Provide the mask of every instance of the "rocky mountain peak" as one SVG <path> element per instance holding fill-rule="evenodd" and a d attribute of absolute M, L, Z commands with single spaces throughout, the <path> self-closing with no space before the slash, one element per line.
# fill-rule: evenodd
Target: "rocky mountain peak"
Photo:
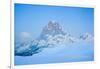
<path fill-rule="evenodd" d="M 40 37 L 45 38 L 46 38 L 46 35 L 49 35 L 54 36 L 58 34 L 60 34 L 64 35 L 64 33 L 62 29 L 62 25 L 61 27 L 60 24 L 57 22 L 53 21 L 49 21 L 48 23 L 43 29 Z"/>

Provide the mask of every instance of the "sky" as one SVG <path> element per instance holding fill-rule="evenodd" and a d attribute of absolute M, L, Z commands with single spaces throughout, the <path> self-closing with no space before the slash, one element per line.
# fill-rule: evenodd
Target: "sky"
<path fill-rule="evenodd" d="M 14 15 L 15 19 L 15 37 L 19 38 L 19 36 L 24 36 L 28 38 L 28 37 L 31 38 L 37 38 L 40 34 L 41 33 L 44 26 L 48 24 L 49 21 L 55 21 L 59 23 L 63 28 L 64 31 L 68 33 L 70 33 L 75 36 L 79 36 L 81 34 L 87 33 L 87 32 L 91 34 L 95 33 L 94 32 L 94 9 L 92 8 L 88 8 L 76 7 L 60 6 L 54 6 L 42 5 L 26 4 L 19 4 L 17 3 L 13 6 L 15 6 L 14 10 L 16 11 L 14 11 L 15 17 Z"/>

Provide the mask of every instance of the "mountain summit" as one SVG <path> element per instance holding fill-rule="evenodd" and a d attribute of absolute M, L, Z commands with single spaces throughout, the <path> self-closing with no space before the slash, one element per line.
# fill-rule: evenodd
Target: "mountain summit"
<path fill-rule="evenodd" d="M 64 35 L 65 34 L 63 30 L 62 29 L 62 28 L 58 22 L 53 21 L 49 21 L 47 25 L 43 28 L 40 36 L 43 40 L 44 39 L 48 36 L 46 35 L 50 35 L 54 36 L 60 34 Z"/>

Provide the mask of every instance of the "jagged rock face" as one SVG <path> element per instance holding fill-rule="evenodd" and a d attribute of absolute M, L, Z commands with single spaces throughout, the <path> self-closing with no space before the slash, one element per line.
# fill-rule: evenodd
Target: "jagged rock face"
<path fill-rule="evenodd" d="M 47 35 L 51 35 L 54 36 L 58 34 L 60 34 L 64 35 L 65 34 L 62 30 L 62 28 L 59 24 L 59 23 L 51 21 L 49 21 L 48 25 L 47 25 L 44 27 L 40 36 L 40 38 L 45 39 L 46 39 Z"/>

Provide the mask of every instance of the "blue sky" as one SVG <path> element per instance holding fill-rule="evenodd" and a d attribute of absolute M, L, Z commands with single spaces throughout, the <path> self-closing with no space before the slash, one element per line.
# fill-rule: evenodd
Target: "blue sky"
<path fill-rule="evenodd" d="M 36 38 L 37 37 L 38 37 L 41 32 L 43 27 L 48 24 L 49 21 L 51 20 L 59 22 L 62 27 L 63 25 L 63 30 L 66 32 L 70 33 L 75 36 L 77 36 L 81 34 L 83 34 L 87 32 L 93 34 L 94 32 L 94 14 L 93 16 L 94 12 L 94 9 L 92 8 L 88 8 L 76 7 L 60 6 L 55 6 L 39 5 L 23 4 L 15 4 L 15 30 L 16 37 L 19 37 L 17 36 L 21 34 L 19 33 L 26 32 L 32 35 L 32 37 Z"/>

